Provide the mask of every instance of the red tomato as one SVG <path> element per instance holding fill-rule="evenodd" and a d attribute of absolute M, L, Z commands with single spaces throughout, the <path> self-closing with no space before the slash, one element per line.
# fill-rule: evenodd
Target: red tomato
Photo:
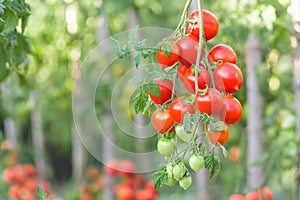
<path fill-rule="evenodd" d="M 119 165 L 119 170 L 121 175 L 126 176 L 130 176 L 134 175 L 136 168 L 135 170 L 135 166 L 131 161 L 127 160 L 124 160 L 120 162 Z"/>
<path fill-rule="evenodd" d="M 117 198 L 119 200 L 133 200 L 135 195 L 134 194 L 133 188 L 131 188 L 131 187 L 127 185 L 122 184 L 120 185 L 115 186 L 114 190 Z"/>
<path fill-rule="evenodd" d="M 34 179 L 30 179 L 26 180 L 26 182 L 24 183 L 24 187 L 30 191 L 34 191 L 33 192 L 37 190 L 38 184 L 36 180 Z"/>
<path fill-rule="evenodd" d="M 170 49 L 170 53 L 169 57 L 164 51 L 164 48 L 163 50 L 161 45 L 160 50 L 157 54 L 156 57 L 159 64 L 161 65 L 162 69 L 164 69 L 170 66 L 171 66 L 177 62 L 179 58 L 179 49 L 177 45 L 176 44 L 172 44 L 168 43 L 166 44 L 169 45 L 171 50 Z"/>
<path fill-rule="evenodd" d="M 268 187 L 266 187 L 266 186 L 262 188 L 262 194 L 265 199 L 266 200 L 273 200 L 274 199 L 273 195 L 271 191 Z"/>
<path fill-rule="evenodd" d="M 113 159 L 113 160 L 108 161 L 105 165 L 104 167 L 104 171 L 108 174 L 112 176 L 116 176 L 119 172 L 118 170 L 119 166 L 119 162 L 118 161 Z"/>
<path fill-rule="evenodd" d="M 137 191 L 135 195 L 135 199 L 138 200 L 155 200 L 155 195 L 152 193 L 145 189 L 142 190 L 138 191 Z"/>
<path fill-rule="evenodd" d="M 186 69 L 184 76 L 181 80 L 187 90 L 191 93 L 195 93 L 195 74 L 193 73 L 191 68 L 187 68 L 189 69 Z M 209 73 L 203 66 L 199 66 L 199 68 L 201 71 L 198 75 L 198 87 L 201 91 L 202 90 L 209 86 L 210 82 L 210 77 Z"/>
<path fill-rule="evenodd" d="M 237 57 L 235 51 L 229 46 L 224 44 L 220 44 L 215 46 L 209 51 L 208 56 L 208 60 L 210 64 L 215 63 L 213 62 L 217 62 L 220 60 L 224 62 L 228 62 L 231 63 L 236 64 Z"/>
<path fill-rule="evenodd" d="M 245 200 L 245 197 L 243 195 L 237 194 L 232 194 L 229 199 L 230 200 Z"/>
<path fill-rule="evenodd" d="M 155 96 L 149 92 L 150 97 L 152 101 L 156 104 L 161 105 L 165 103 L 166 102 L 171 99 L 172 95 L 173 85 L 173 81 L 169 79 L 170 80 L 165 80 L 158 78 L 153 81 L 158 85 L 158 86 L 160 89 L 160 94 L 159 96 Z"/>
<path fill-rule="evenodd" d="M 30 164 L 26 164 L 25 166 L 24 164 L 24 169 L 26 172 L 27 176 L 31 177 L 35 175 L 36 174 L 36 170 L 34 166 Z"/>
<path fill-rule="evenodd" d="M 205 10 L 202 10 L 203 18 L 204 34 L 206 42 L 207 41 L 215 37 L 218 32 L 219 27 L 219 23 L 218 20 L 214 14 L 209 11 Z M 189 23 L 186 26 L 188 34 L 189 33 L 195 37 L 199 40 L 199 26 L 200 28 L 199 21 L 199 13 L 198 11 L 194 11 L 189 15 L 188 19 L 187 19 Z"/>
<path fill-rule="evenodd" d="M 217 145 L 215 144 L 219 143 L 223 145 L 226 143 L 229 137 L 229 129 L 226 123 L 223 122 L 224 126 L 226 127 L 225 131 L 213 132 L 210 130 L 210 126 L 208 123 L 207 129 L 208 135 L 212 144 Z"/>
<path fill-rule="evenodd" d="M 178 68 L 178 76 L 181 81 L 185 80 L 184 79 L 185 72 L 186 72 L 189 67 L 186 66 L 182 64 L 180 64 L 180 66 Z"/>
<path fill-rule="evenodd" d="M 225 118 L 225 122 L 228 124 L 235 124 L 241 118 L 242 112 L 242 107 L 240 102 L 234 97 L 230 95 L 227 95 L 225 98 L 224 102 Z"/>
<path fill-rule="evenodd" d="M 194 105 L 190 105 L 185 102 L 186 98 L 182 97 L 177 99 L 170 105 L 169 111 L 170 109 L 170 116 L 173 121 L 177 123 L 182 124 L 184 119 L 184 115 L 188 112 L 191 114 L 193 114 L 195 113 L 195 109 Z"/>
<path fill-rule="evenodd" d="M 176 43 L 180 50 L 180 54 L 179 61 L 184 65 L 188 67 L 189 67 L 194 64 L 195 65 L 197 60 L 198 44 L 198 42 L 192 37 L 186 37 L 179 39 Z M 200 61 L 202 58 L 203 52 L 202 54 L 201 52 Z"/>
<path fill-rule="evenodd" d="M 171 129 L 174 124 L 174 122 L 171 118 L 169 109 L 167 109 L 163 111 L 158 109 L 159 110 L 154 111 L 151 118 L 152 118 L 152 124 L 156 131 L 162 134 L 166 133 L 167 132 Z"/>
<path fill-rule="evenodd" d="M 261 200 L 259 193 L 254 191 L 250 191 L 252 192 L 249 192 L 246 196 L 245 200 Z"/>
<path fill-rule="evenodd" d="M 94 200 L 94 198 L 92 194 L 88 193 L 82 193 L 80 196 L 80 200 Z"/>
<path fill-rule="evenodd" d="M 213 88 L 208 88 L 208 90 L 206 94 L 205 95 L 201 95 L 198 93 L 195 100 L 195 103 L 198 110 L 203 113 L 207 113 L 209 115 L 217 115 L 223 109 L 223 105 L 224 99 L 221 93 L 217 90 Z"/>
<path fill-rule="evenodd" d="M 241 70 L 235 64 L 229 63 L 223 63 L 217 67 L 214 71 L 213 76 L 214 76 L 215 84 L 218 90 L 223 91 L 221 92 L 232 93 L 237 92 L 241 87 L 243 83 L 243 76 Z"/>
<path fill-rule="evenodd" d="M 12 199 L 16 199 L 20 197 L 19 195 L 20 187 L 21 186 L 13 185 L 10 187 L 8 194 L 9 192 L 9 195 Z"/>

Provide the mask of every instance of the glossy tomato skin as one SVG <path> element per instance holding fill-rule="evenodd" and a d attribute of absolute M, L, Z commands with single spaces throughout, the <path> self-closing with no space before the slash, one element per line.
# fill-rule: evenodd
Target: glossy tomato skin
<path fill-rule="evenodd" d="M 176 44 L 179 48 L 180 54 L 179 59 L 180 63 L 188 67 L 189 67 L 194 64 L 196 64 L 198 47 L 198 43 L 195 39 L 194 37 L 186 37 L 179 39 L 176 43 Z M 201 53 L 200 59 L 202 59 L 202 55 L 204 55 Z"/>
<path fill-rule="evenodd" d="M 213 88 L 208 88 L 207 93 L 204 95 L 202 95 L 198 93 L 196 96 L 195 102 L 196 106 L 199 111 L 199 112 L 206 113 L 209 115 L 216 115 L 220 113 L 220 112 L 223 108 L 224 99 L 221 93 L 217 90 Z"/>
<path fill-rule="evenodd" d="M 158 110 L 154 111 L 151 118 L 152 124 L 156 131 L 162 134 L 166 133 L 168 131 L 173 127 L 174 123 L 170 116 L 170 110 L 168 109 L 164 110 L 164 111 L 157 109 Z"/>
<path fill-rule="evenodd" d="M 177 45 L 176 44 L 172 44 L 168 43 L 168 46 L 169 44 L 171 49 L 170 54 L 169 58 L 168 55 L 163 51 L 162 47 L 160 47 L 160 51 L 157 53 L 156 57 L 159 64 L 161 65 L 162 69 L 164 69 L 170 66 L 171 66 L 177 62 L 179 58 L 179 49 Z"/>
<path fill-rule="evenodd" d="M 242 112 L 242 108 L 241 104 L 238 99 L 230 95 L 227 95 L 224 100 L 224 107 L 225 119 L 224 119 L 227 124 L 236 124 L 239 120 L 241 118 Z"/>
<path fill-rule="evenodd" d="M 195 113 L 195 109 L 194 105 L 189 105 L 183 101 L 187 100 L 185 99 L 187 98 L 182 97 L 177 99 L 170 105 L 169 111 L 170 109 L 170 116 L 173 121 L 177 123 L 182 124 L 183 122 L 184 116 L 188 111 L 190 114 L 194 114 Z"/>
<path fill-rule="evenodd" d="M 235 52 L 230 46 L 224 44 L 220 44 L 215 46 L 209 51 L 208 56 L 208 60 L 210 64 L 215 63 L 213 62 L 218 62 L 219 60 L 223 62 L 228 62 L 234 64 L 236 64 L 237 58 L 237 56 Z"/>
<path fill-rule="evenodd" d="M 153 81 L 158 85 L 158 86 L 160 89 L 160 95 L 158 96 L 156 96 L 152 94 L 149 92 L 149 95 L 151 99 L 155 104 L 160 105 L 164 104 L 166 102 L 171 99 L 172 95 L 173 86 L 174 82 L 173 81 L 169 79 L 170 80 L 165 80 L 158 78 Z"/>
<path fill-rule="evenodd" d="M 222 131 L 214 132 L 210 130 L 210 126 L 208 123 L 207 129 L 208 135 L 212 144 L 216 145 L 217 143 L 221 143 L 219 144 L 224 145 L 227 141 L 229 137 L 229 129 L 226 123 L 223 122 L 224 126 L 226 127 L 225 131 Z"/>
<path fill-rule="evenodd" d="M 255 191 L 252 191 L 250 192 L 246 195 L 245 200 L 261 200 L 260 195 L 259 193 Z"/>
<path fill-rule="evenodd" d="M 229 199 L 230 200 L 245 200 L 245 197 L 243 195 L 237 194 L 232 194 Z"/>
<path fill-rule="evenodd" d="M 191 68 L 188 68 L 185 72 L 184 76 L 181 80 L 185 87 L 189 92 L 194 94 L 195 92 L 195 74 L 193 73 Z M 209 73 L 203 66 L 199 66 L 200 71 L 201 71 L 198 75 L 198 87 L 200 90 L 204 90 L 205 88 L 209 86 L 210 82 L 210 77 Z"/>
<path fill-rule="evenodd" d="M 204 33 L 205 39 L 206 41 L 210 40 L 216 36 L 218 32 L 219 26 L 219 22 L 217 18 L 214 14 L 207 10 L 202 10 L 203 18 Z M 198 11 L 194 11 L 189 15 L 188 20 L 192 23 L 188 23 L 186 27 L 187 27 L 187 32 L 194 36 L 195 37 L 199 40 L 199 26 L 200 28 L 199 19 L 199 13 Z"/>
<path fill-rule="evenodd" d="M 241 71 L 238 66 L 237 66 L 234 64 L 226 62 L 219 65 L 214 71 L 213 75 L 215 82 L 216 88 L 221 91 L 227 93 L 233 93 L 238 91 L 241 87 L 243 83 L 243 76 Z"/>
<path fill-rule="evenodd" d="M 184 79 L 185 72 L 186 72 L 189 67 L 186 66 L 182 64 L 180 64 L 178 68 L 178 76 L 181 81 L 185 80 Z"/>

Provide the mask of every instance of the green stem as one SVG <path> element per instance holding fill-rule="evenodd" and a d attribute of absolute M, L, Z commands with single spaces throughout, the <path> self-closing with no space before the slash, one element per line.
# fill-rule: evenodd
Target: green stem
<path fill-rule="evenodd" d="M 199 90 L 198 85 L 198 81 L 199 71 L 198 71 L 201 59 L 201 55 L 203 47 L 205 42 L 204 37 L 204 28 L 203 21 L 202 8 L 201 1 L 199 0 L 197 0 L 198 11 L 199 17 L 199 40 L 197 54 L 195 75 L 195 94 L 197 94 Z M 195 100 L 197 98 L 194 98 L 194 102 Z"/>
<path fill-rule="evenodd" d="M 185 5 L 184 8 L 183 12 L 181 16 L 180 21 L 174 33 L 176 34 L 179 29 L 180 29 L 185 22 L 186 20 L 186 15 L 188 12 L 188 10 L 192 2 L 192 0 L 188 0 Z"/>

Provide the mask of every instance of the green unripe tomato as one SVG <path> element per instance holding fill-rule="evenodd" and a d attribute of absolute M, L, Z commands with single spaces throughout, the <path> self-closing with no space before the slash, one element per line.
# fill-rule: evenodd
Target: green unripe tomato
<path fill-rule="evenodd" d="M 176 135 L 177 135 L 179 139 L 186 143 L 188 143 L 192 137 L 192 134 L 188 134 L 184 129 L 183 125 L 177 125 L 175 128 Z"/>
<path fill-rule="evenodd" d="M 157 148 L 160 154 L 166 157 L 167 157 L 172 154 L 175 148 L 175 146 L 173 142 L 166 138 L 163 138 L 159 140 L 157 144 Z"/>
<path fill-rule="evenodd" d="M 167 177 L 164 184 L 168 186 L 170 186 L 170 187 L 175 185 L 177 181 L 171 177 Z"/>
<path fill-rule="evenodd" d="M 173 177 L 175 180 L 179 180 L 182 179 L 185 174 L 187 169 L 186 168 L 183 162 L 180 162 L 174 166 L 173 169 Z"/>
<path fill-rule="evenodd" d="M 173 177 L 173 166 L 171 162 L 170 162 L 168 164 L 167 162 L 166 168 L 166 172 L 167 170 L 168 177 Z"/>
<path fill-rule="evenodd" d="M 192 169 L 196 172 L 198 172 L 202 167 L 203 169 L 204 163 L 204 157 L 197 154 L 193 154 L 190 158 L 189 160 L 189 164 Z"/>
<path fill-rule="evenodd" d="M 179 182 L 180 187 L 181 187 L 185 190 L 186 190 L 190 187 L 192 183 L 192 179 L 191 176 L 186 176 L 182 178 Z"/>

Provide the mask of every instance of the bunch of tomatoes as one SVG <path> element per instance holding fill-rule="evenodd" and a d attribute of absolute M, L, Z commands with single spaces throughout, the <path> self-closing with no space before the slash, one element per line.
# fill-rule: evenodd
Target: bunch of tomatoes
<path fill-rule="evenodd" d="M 49 191 L 49 185 L 46 183 L 37 179 L 36 174 L 36 169 L 33 165 L 29 164 L 16 164 L 14 165 L 6 168 L 3 172 L 3 178 L 5 182 L 11 185 L 9 191 L 9 196 L 11 199 L 18 200 L 37 200 L 38 198 L 36 191 L 37 191 L 38 186 L 42 187 L 47 194 Z"/>
<path fill-rule="evenodd" d="M 157 52 L 156 57 L 162 76 L 154 79 L 141 89 L 147 90 L 149 100 L 155 109 L 153 111 L 151 115 L 151 121 L 154 128 L 158 133 L 158 137 L 157 148 L 160 154 L 166 158 L 167 163 L 160 172 L 160 176 L 156 179 L 155 184 L 157 189 L 163 184 L 171 186 L 178 182 L 182 188 L 186 189 L 192 184 L 192 179 L 187 164 L 193 171 L 198 171 L 205 166 L 210 172 L 212 177 L 218 172 L 220 161 L 218 155 L 215 155 L 215 146 L 220 146 L 225 153 L 227 151 L 223 146 L 227 141 L 229 137 L 229 130 L 228 125 L 237 123 L 241 117 L 242 113 L 242 106 L 238 99 L 232 95 L 239 90 L 243 83 L 243 76 L 241 70 L 236 64 L 237 60 L 237 56 L 235 52 L 230 46 L 223 44 L 218 44 L 208 51 L 206 43 L 217 35 L 219 28 L 219 24 L 218 20 L 214 14 L 206 10 L 202 10 L 202 14 L 197 11 L 190 13 L 176 32 L 161 43 Z M 141 101 L 146 98 L 140 93 L 137 94 L 134 100 L 135 111 L 143 111 L 144 107 Z M 184 86 L 184 92 L 178 95 L 177 91 L 178 81 Z M 188 163 L 184 162 L 188 157 Z"/>

